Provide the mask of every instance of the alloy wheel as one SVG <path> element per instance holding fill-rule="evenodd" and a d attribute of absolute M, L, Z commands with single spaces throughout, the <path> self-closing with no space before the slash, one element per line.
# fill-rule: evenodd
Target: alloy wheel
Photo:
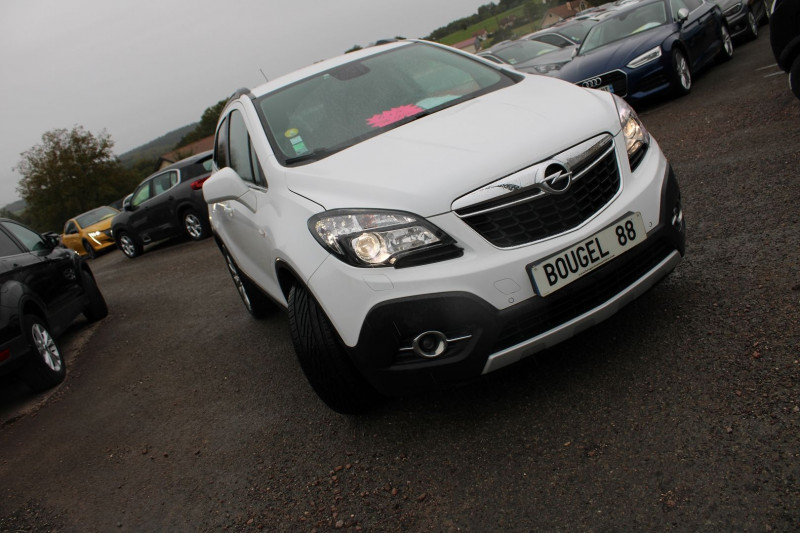
<path fill-rule="evenodd" d="M 196 214 L 192 213 L 188 213 L 184 218 L 184 222 L 185 228 L 190 237 L 194 239 L 198 239 L 202 237 L 203 233 L 203 227 L 201 222 L 199 218 Z"/>
<path fill-rule="evenodd" d="M 54 340 L 46 329 L 40 323 L 34 323 L 31 330 L 34 343 L 39 354 L 44 362 L 53 372 L 57 372 L 61 371 L 63 363 L 60 353 L 56 345 Z"/>

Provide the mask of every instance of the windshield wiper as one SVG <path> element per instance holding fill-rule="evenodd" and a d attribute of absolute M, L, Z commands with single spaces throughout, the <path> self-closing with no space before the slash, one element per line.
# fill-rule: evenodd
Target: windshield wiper
<path fill-rule="evenodd" d="M 340 150 L 323 149 L 319 149 L 300 155 L 294 157 L 286 158 L 284 162 L 287 165 L 291 165 L 304 162 L 311 161 L 316 161 L 322 159 L 339 151 Z"/>

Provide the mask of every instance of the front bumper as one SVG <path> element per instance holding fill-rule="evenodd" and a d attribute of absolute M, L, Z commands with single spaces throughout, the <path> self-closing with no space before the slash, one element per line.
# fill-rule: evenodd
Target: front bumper
<path fill-rule="evenodd" d="M 371 309 L 363 323 L 357 344 L 347 349 L 357 367 L 377 389 L 387 394 L 394 394 L 472 379 L 554 345 L 606 319 L 661 280 L 679 263 L 685 249 L 685 225 L 673 223 L 673 208 L 680 203 L 679 187 L 671 168 L 667 167 L 661 198 L 660 221 L 649 232 L 644 243 L 549 296 L 529 298 L 509 307 L 499 309 L 474 294 L 462 292 L 450 292 L 406 297 L 382 302 Z M 415 338 L 427 331 L 440 332 L 451 341 L 443 354 L 435 358 L 417 356 L 410 348 Z"/>

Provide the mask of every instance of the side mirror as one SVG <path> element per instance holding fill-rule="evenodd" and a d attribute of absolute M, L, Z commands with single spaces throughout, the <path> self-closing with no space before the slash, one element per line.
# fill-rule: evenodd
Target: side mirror
<path fill-rule="evenodd" d="M 51 248 L 55 248 L 62 245 L 60 235 L 54 232 L 45 232 L 42 236 L 46 244 Z"/>
<path fill-rule="evenodd" d="M 204 183 L 202 189 L 204 198 L 207 204 L 212 204 L 227 201 L 237 201 L 248 207 L 251 211 L 255 212 L 256 208 L 255 198 L 251 196 L 249 187 L 234 170 L 229 167 L 226 167 L 213 174 Z"/>
<path fill-rule="evenodd" d="M 132 198 L 132 194 L 128 194 L 123 201 L 123 205 L 122 206 L 124 211 L 132 211 L 133 209 L 131 202 Z"/>
<path fill-rule="evenodd" d="M 677 13 L 678 21 L 681 24 L 687 20 L 689 16 L 689 11 L 688 9 L 684 7 L 685 8 L 680 8 Z"/>

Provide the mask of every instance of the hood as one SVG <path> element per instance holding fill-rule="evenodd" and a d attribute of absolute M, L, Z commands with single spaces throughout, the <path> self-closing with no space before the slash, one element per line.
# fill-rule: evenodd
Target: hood
<path fill-rule="evenodd" d="M 609 94 L 584 89 L 546 76 L 528 76 L 515 85 L 441 111 L 401 126 L 314 163 L 286 169 L 287 186 L 293 191 L 318 203 L 328 210 L 339 208 L 369 208 L 403 210 L 423 216 L 430 216 L 449 211 L 455 199 L 484 185 L 549 157 L 602 132 L 616 133 L 621 128 L 615 106 Z"/>
<path fill-rule="evenodd" d="M 662 44 L 674 31 L 673 24 L 668 24 L 627 37 L 619 41 L 614 42 L 584 54 L 578 55 L 561 69 L 558 78 L 568 81 L 576 82 L 617 69 L 621 69 L 632 60 L 651 49 Z"/>

